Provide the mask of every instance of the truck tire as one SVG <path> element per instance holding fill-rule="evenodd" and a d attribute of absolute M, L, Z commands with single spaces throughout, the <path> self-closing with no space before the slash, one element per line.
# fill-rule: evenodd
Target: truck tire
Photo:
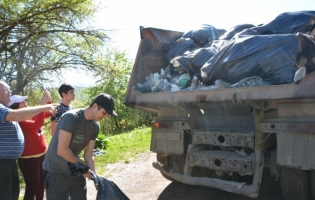
<path fill-rule="evenodd" d="M 310 200 L 311 198 L 309 175 L 310 175 L 309 171 L 297 169 L 281 167 L 280 183 L 282 192 L 285 199 L 286 200 Z"/>
<path fill-rule="evenodd" d="M 315 200 L 315 170 L 311 170 L 313 171 L 310 171 L 310 178 L 311 192 L 312 199 Z"/>

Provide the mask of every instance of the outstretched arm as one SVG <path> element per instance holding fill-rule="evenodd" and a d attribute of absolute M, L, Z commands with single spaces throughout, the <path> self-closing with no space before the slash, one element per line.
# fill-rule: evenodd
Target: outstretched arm
<path fill-rule="evenodd" d="M 53 114 L 55 114 L 56 110 L 55 106 L 50 104 L 48 105 L 44 105 L 32 107 L 23 108 L 15 110 L 13 110 L 10 112 L 8 114 L 6 118 L 7 121 L 16 121 L 18 122 L 33 118 L 33 117 L 42 112 L 47 112 Z"/>

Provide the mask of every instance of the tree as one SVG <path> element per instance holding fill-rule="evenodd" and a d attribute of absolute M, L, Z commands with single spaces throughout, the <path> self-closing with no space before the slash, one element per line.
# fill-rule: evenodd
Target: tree
<path fill-rule="evenodd" d="M 24 93 L 24 88 L 31 83 L 51 80 L 49 75 L 61 73 L 61 69 L 71 68 L 97 71 L 103 67 L 104 63 L 98 59 L 105 56 L 101 54 L 109 39 L 104 30 L 94 29 L 90 26 L 90 22 L 93 18 L 97 10 L 92 0 L 5 0 L 0 2 L 0 63 L 0 79 L 5 79 L 12 88 L 14 93 Z"/>
<path fill-rule="evenodd" d="M 108 56 L 106 61 L 105 68 L 101 68 L 99 72 L 95 73 L 95 76 L 100 77 L 97 85 L 84 90 L 84 92 L 88 97 L 89 101 L 86 101 L 86 105 L 91 102 L 94 97 L 100 93 L 108 93 L 114 98 L 115 102 L 115 110 L 119 117 L 110 117 L 106 120 L 102 120 L 100 123 L 101 131 L 105 134 L 111 134 L 120 133 L 124 131 L 131 130 L 138 127 L 143 126 L 148 126 L 152 121 L 153 114 L 138 110 L 126 107 L 123 103 L 132 69 L 131 61 L 127 59 L 125 53 L 115 50 L 113 50 Z"/>

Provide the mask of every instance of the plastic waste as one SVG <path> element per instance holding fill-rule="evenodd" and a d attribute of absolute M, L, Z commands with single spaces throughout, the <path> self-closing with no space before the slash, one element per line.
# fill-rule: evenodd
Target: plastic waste
<path fill-rule="evenodd" d="M 309 34 L 315 27 L 315 11 L 300 11 L 296 12 L 286 12 L 279 15 L 272 21 L 269 23 L 260 27 L 252 28 L 262 34 L 283 34 L 296 33 L 300 32 L 305 34 Z"/>
<path fill-rule="evenodd" d="M 146 82 L 142 84 L 140 83 L 137 84 L 138 87 L 140 92 L 143 93 L 157 92 L 159 91 L 159 87 L 158 87 L 161 81 L 160 75 L 157 73 L 153 73 L 155 74 L 150 73 L 149 75 L 145 77 Z"/>
<path fill-rule="evenodd" d="M 89 170 L 91 168 L 87 165 L 81 164 L 83 163 L 79 163 L 73 164 L 75 163 L 68 162 L 68 168 L 70 172 L 69 177 L 77 177 L 83 174 L 86 174 Z"/>
<path fill-rule="evenodd" d="M 295 82 L 297 82 L 306 76 L 306 68 L 305 67 L 301 67 L 300 69 L 295 72 L 294 81 Z"/>
<path fill-rule="evenodd" d="M 192 51 L 185 55 L 176 57 L 177 58 L 172 59 L 173 62 L 176 63 L 176 66 L 179 66 L 183 68 L 184 70 L 184 72 L 188 72 L 193 75 L 198 74 L 200 74 L 200 70 L 203 65 L 213 56 L 218 52 L 210 47 L 208 48 L 200 48 Z"/>
<path fill-rule="evenodd" d="M 260 86 L 264 86 L 271 85 L 267 82 L 263 81 L 260 77 L 254 76 L 253 77 L 249 77 L 245 78 L 238 82 L 230 86 L 233 87 L 251 87 Z"/>
<path fill-rule="evenodd" d="M 218 29 L 210 25 L 204 24 L 200 29 L 196 30 L 192 30 L 185 33 L 184 34 L 182 37 L 185 38 L 190 38 L 200 47 L 202 47 L 211 42 L 214 40 L 219 39 L 221 35 L 222 35 L 227 31 L 223 29 Z"/>
<path fill-rule="evenodd" d="M 233 38 L 235 34 L 240 32 L 246 29 L 254 27 L 256 27 L 252 24 L 241 24 L 233 27 L 222 35 L 219 39 L 222 40 L 229 40 Z"/>
<path fill-rule="evenodd" d="M 163 47 L 163 49 L 166 53 L 167 52 L 165 56 L 166 56 L 166 60 L 167 64 L 171 59 L 181 55 L 186 51 L 190 51 L 189 50 L 198 48 L 194 43 L 194 42 L 192 39 L 188 38 L 179 38 L 179 39 L 171 43 L 164 44 Z"/>
<path fill-rule="evenodd" d="M 231 86 L 231 84 L 223 81 L 224 80 L 219 79 L 215 81 L 214 82 L 214 88 L 227 88 Z"/>
<path fill-rule="evenodd" d="M 129 200 L 129 199 L 120 189 L 114 182 L 109 180 L 105 178 L 100 176 L 93 172 L 91 172 L 91 178 L 94 182 L 95 185 L 97 185 L 97 191 L 98 189 L 96 200 Z"/>
<path fill-rule="evenodd" d="M 189 90 L 194 90 L 196 87 L 198 83 L 198 77 L 196 76 L 194 76 L 192 80 L 191 85 L 189 88 Z"/>
<path fill-rule="evenodd" d="M 180 89 L 177 85 L 173 84 L 169 84 L 171 85 L 170 91 L 172 92 L 176 92 L 181 90 Z"/>
<path fill-rule="evenodd" d="M 98 156 L 104 154 L 105 154 L 105 152 L 97 149 L 94 149 L 93 151 L 93 155 Z"/>
<path fill-rule="evenodd" d="M 241 38 L 236 38 L 235 41 L 231 42 L 208 61 L 205 64 L 201 69 L 202 82 L 207 85 L 213 85 L 214 81 L 218 79 L 221 79 L 232 84 L 236 83 L 243 79 L 248 77 L 257 76 L 261 78 L 265 81 L 273 85 L 286 84 L 293 82 L 295 71 L 304 66 L 307 68 L 307 74 L 315 70 L 315 43 L 313 37 L 299 33 L 297 34 L 266 35 L 250 36 L 244 36 Z"/>
<path fill-rule="evenodd" d="M 173 66 L 175 71 L 179 74 L 181 74 L 189 72 L 189 71 L 188 67 L 186 63 L 181 63 L 181 61 L 183 57 L 184 56 L 180 56 L 176 57 L 170 60 L 170 62 Z"/>
<path fill-rule="evenodd" d="M 184 73 L 186 74 L 182 74 L 181 77 L 180 75 L 178 79 L 179 83 L 178 82 L 179 87 L 183 88 L 184 87 L 185 87 L 187 83 L 191 80 L 190 75 L 188 73 Z"/>

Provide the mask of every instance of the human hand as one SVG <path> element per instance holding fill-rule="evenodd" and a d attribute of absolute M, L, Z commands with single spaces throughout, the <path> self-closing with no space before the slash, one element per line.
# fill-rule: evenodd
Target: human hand
<path fill-rule="evenodd" d="M 56 106 L 52 104 L 47 104 L 43 106 L 44 110 L 43 112 L 49 113 L 53 115 L 55 115 L 57 112 Z"/>
<path fill-rule="evenodd" d="M 91 180 L 91 170 L 89 170 L 86 174 L 82 174 L 84 178 L 88 178 L 88 180 Z"/>
<path fill-rule="evenodd" d="M 51 94 L 50 93 L 46 88 L 42 96 L 40 103 L 40 105 L 44 105 L 51 101 Z"/>

